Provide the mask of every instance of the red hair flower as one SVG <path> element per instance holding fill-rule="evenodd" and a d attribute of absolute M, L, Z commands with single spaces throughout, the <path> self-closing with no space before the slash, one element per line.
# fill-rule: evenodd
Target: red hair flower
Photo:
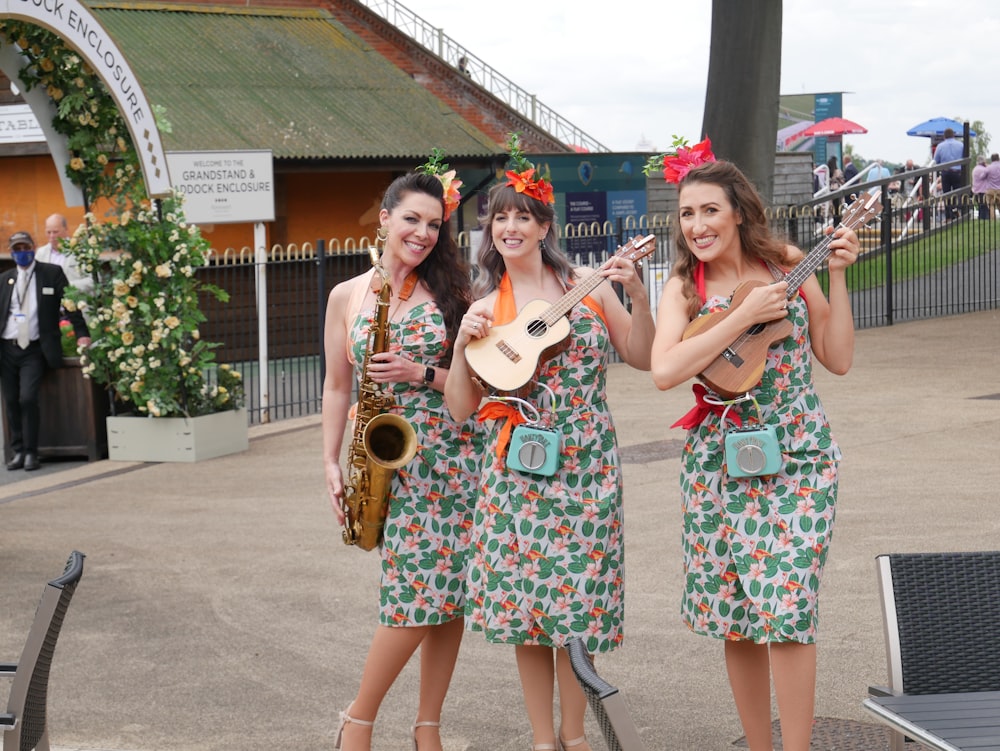
<path fill-rule="evenodd" d="M 524 155 L 520 148 L 519 135 L 515 133 L 509 133 L 507 143 L 507 147 L 510 154 L 509 164 L 513 168 L 506 171 L 507 185 L 513 187 L 518 193 L 522 193 L 545 204 L 555 204 L 554 190 L 550 181 L 539 174 L 538 170 Z"/>
<path fill-rule="evenodd" d="M 711 142 L 709 137 L 689 148 L 686 140 L 675 136 L 674 145 L 674 151 L 651 158 L 643 171 L 648 175 L 662 167 L 665 181 L 678 185 L 692 169 L 707 163 L 716 161 L 716 157 L 711 150 Z"/>
<path fill-rule="evenodd" d="M 507 185 L 513 187 L 518 193 L 522 193 L 543 203 L 550 204 L 555 204 L 553 185 L 543 178 L 533 179 L 536 173 L 535 168 L 530 168 L 520 173 L 509 169 L 506 173 Z"/>

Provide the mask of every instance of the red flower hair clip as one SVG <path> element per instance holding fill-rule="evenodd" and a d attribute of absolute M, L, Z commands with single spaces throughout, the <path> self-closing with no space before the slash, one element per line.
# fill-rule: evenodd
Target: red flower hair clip
<path fill-rule="evenodd" d="M 647 163 L 643 171 L 647 176 L 662 168 L 665 181 L 678 185 L 691 170 L 706 163 L 715 162 L 716 158 L 711 149 L 711 142 L 709 137 L 689 148 L 685 139 L 674 136 L 674 151 L 652 157 Z"/>
<path fill-rule="evenodd" d="M 428 161 L 416 169 L 417 172 L 437 177 L 443 186 L 444 192 L 444 206 L 443 221 L 447 221 L 455 210 L 459 207 L 461 200 L 459 188 L 463 185 L 463 181 L 456 179 L 457 170 L 449 170 L 449 165 L 443 162 L 444 153 L 442 149 L 434 148 Z"/>
<path fill-rule="evenodd" d="M 555 198 L 553 186 L 547 178 L 540 176 L 537 168 L 527 160 L 520 148 L 519 137 L 517 133 L 509 133 L 507 143 L 512 169 L 506 171 L 507 185 L 513 187 L 518 193 L 522 193 L 543 203 L 551 205 L 555 203 Z"/>

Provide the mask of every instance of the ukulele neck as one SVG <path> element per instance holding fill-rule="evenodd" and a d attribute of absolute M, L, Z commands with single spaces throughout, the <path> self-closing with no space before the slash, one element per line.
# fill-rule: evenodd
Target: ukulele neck
<path fill-rule="evenodd" d="M 561 299 L 554 303 L 545 313 L 542 317 L 551 324 L 567 314 L 605 279 L 598 272 L 588 276 L 568 291 Z"/>

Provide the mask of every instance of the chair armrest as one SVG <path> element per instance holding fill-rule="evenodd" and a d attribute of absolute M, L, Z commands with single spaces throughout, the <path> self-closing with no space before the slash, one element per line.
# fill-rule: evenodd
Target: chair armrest
<path fill-rule="evenodd" d="M 17 663 L 0 663 L 0 676 L 11 677 L 16 673 L 17 667 Z"/>
<path fill-rule="evenodd" d="M 882 697 L 895 695 L 893 691 L 887 687 L 881 686 L 870 686 L 868 688 L 868 695 L 871 696 Z"/>
<path fill-rule="evenodd" d="M 8 713 L 0 714 L 0 728 L 2 728 L 6 731 L 12 729 L 16 726 L 17 720 L 15 715 Z"/>

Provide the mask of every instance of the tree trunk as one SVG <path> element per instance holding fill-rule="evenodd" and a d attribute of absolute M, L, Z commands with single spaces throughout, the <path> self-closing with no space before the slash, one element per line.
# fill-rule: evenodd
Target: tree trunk
<path fill-rule="evenodd" d="M 774 171 L 780 90 L 782 19 L 782 0 L 713 0 L 710 57 L 702 136 L 710 136 L 715 155 L 738 165 L 769 202 L 773 196 Z"/>

